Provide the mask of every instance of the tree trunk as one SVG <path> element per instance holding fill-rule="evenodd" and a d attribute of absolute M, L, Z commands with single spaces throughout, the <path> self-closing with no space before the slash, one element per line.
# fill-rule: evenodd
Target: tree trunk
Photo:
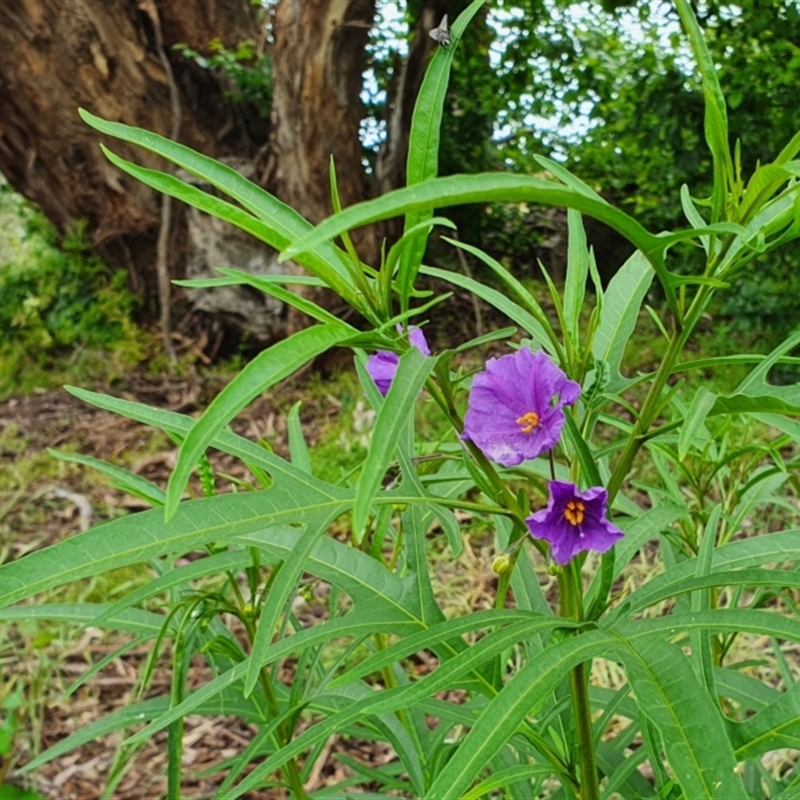
<path fill-rule="evenodd" d="M 366 193 L 359 128 L 364 114 L 360 97 L 366 65 L 365 47 L 374 19 L 376 0 L 280 0 L 275 12 L 273 60 L 273 109 L 271 151 L 265 182 L 278 197 L 301 212 L 314 224 L 333 213 L 328 169 L 332 155 L 335 163 L 342 206 L 364 200 Z M 379 250 L 375 235 L 355 235 L 360 258 L 375 265 Z"/>
<path fill-rule="evenodd" d="M 170 102 L 170 79 L 163 60 L 168 57 L 182 114 L 181 141 L 209 156 L 251 156 L 268 134 L 267 126 L 253 113 L 242 126 L 242 107 L 234 108 L 219 80 L 171 48 L 179 41 L 203 52 L 214 37 L 230 48 L 259 35 L 252 5 L 246 0 L 14 0 L 0 3 L 0 170 L 16 190 L 39 205 L 45 214 L 62 232 L 80 218 L 88 219 L 88 231 L 99 252 L 113 265 L 129 270 L 133 291 L 151 299 L 156 295 L 156 244 L 160 223 L 161 196 L 112 167 L 97 147 L 101 137 L 78 118 L 77 110 L 80 106 L 106 119 L 127 123 L 168 136 L 173 125 L 175 104 Z M 169 246 L 170 274 L 181 275 L 188 244 L 183 209 L 176 209 Z M 163 161 L 152 155 L 114 140 L 107 142 L 114 151 L 147 167 L 164 168 Z"/>

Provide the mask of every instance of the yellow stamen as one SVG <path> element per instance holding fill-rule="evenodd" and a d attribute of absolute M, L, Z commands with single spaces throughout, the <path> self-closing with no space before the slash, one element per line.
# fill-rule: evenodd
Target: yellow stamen
<path fill-rule="evenodd" d="M 576 526 L 580 525 L 584 521 L 585 515 L 585 507 L 583 502 L 579 500 L 571 500 L 567 502 L 564 512 L 564 517 L 571 525 Z"/>
<path fill-rule="evenodd" d="M 535 412 L 528 412 L 515 421 L 522 427 L 522 433 L 528 434 L 532 432 L 539 422 L 539 415 Z"/>

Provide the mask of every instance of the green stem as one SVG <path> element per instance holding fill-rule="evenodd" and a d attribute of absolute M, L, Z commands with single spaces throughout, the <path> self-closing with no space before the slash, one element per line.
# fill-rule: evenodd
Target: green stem
<path fill-rule="evenodd" d="M 573 701 L 577 732 L 581 780 L 580 787 L 580 794 L 581 800 L 599 800 L 600 794 L 594 747 L 594 741 L 588 690 L 588 674 L 586 670 L 586 664 L 580 663 L 570 673 L 570 685 Z"/>
<path fill-rule="evenodd" d="M 662 408 L 662 393 L 679 357 L 710 298 L 711 294 L 709 287 L 701 286 L 684 318 L 684 324 L 674 332 L 665 355 L 654 377 L 641 408 L 639 415 L 619 460 L 615 466 L 607 487 L 609 508 L 612 504 L 630 470 L 637 453 L 644 443 L 650 428 L 656 420 Z"/>
<path fill-rule="evenodd" d="M 308 796 L 304 789 L 296 759 L 292 758 L 284 765 L 283 769 L 286 780 L 293 793 L 293 800 L 308 800 Z M 280 707 L 273 689 L 267 667 L 263 666 L 259 674 L 259 682 L 266 698 L 271 712 L 276 718 L 280 715 Z M 292 732 L 288 720 L 278 727 L 278 743 L 279 747 L 285 746 L 290 741 Z M 240 618 L 244 624 L 251 648 L 254 641 L 256 632 L 253 620 L 247 613 L 242 613 Z"/>
<path fill-rule="evenodd" d="M 591 667 L 591 661 L 576 665 L 571 671 L 569 678 L 577 738 L 578 759 L 580 766 L 580 780 L 579 797 L 583 800 L 599 800 L 600 796 L 599 783 L 595 755 L 591 711 L 588 689 L 588 677 Z M 584 615 L 580 569 L 577 560 L 573 559 L 560 573 L 558 578 L 561 603 L 559 611 L 561 616 L 581 621 Z"/>

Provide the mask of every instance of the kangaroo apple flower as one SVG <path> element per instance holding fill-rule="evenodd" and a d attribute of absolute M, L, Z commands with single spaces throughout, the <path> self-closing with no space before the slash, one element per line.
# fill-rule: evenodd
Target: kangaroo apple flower
<path fill-rule="evenodd" d="M 563 405 L 573 405 L 580 393 L 580 385 L 568 379 L 543 351 L 533 353 L 525 347 L 515 353 L 486 361 L 486 370 L 475 375 L 470 393 L 462 438 L 473 441 L 488 458 L 504 466 L 514 466 L 526 460 L 535 458 L 553 447 L 558 441 L 564 422 Z"/>
<path fill-rule="evenodd" d="M 385 396 L 388 392 L 397 370 L 399 359 L 398 354 L 388 351 L 379 351 L 368 358 L 366 368 L 381 394 Z M 431 355 L 426 339 L 421 329 L 413 326 L 409 331 L 409 342 L 426 356 Z"/>
<path fill-rule="evenodd" d="M 603 553 L 612 547 L 625 534 L 606 519 L 607 493 L 603 487 L 594 487 L 580 493 L 574 484 L 561 481 L 550 481 L 550 500 L 547 507 L 525 519 L 532 538 L 543 539 L 550 543 L 554 560 L 564 566 L 581 551 L 592 550 Z"/>

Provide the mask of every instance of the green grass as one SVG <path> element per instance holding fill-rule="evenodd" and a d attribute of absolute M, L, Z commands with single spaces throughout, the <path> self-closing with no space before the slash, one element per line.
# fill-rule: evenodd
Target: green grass
<path fill-rule="evenodd" d="M 100 380 L 109 381 L 122 376 L 143 360 L 155 342 L 153 335 L 135 325 L 133 318 L 137 303 L 127 288 L 127 274 L 123 271 L 112 271 L 92 252 L 82 224 L 62 238 L 42 215 L 4 187 L 0 186 L 0 366 L 0 401 L 13 394 L 27 394 L 37 388 L 55 388 L 67 382 L 84 383 Z"/>

